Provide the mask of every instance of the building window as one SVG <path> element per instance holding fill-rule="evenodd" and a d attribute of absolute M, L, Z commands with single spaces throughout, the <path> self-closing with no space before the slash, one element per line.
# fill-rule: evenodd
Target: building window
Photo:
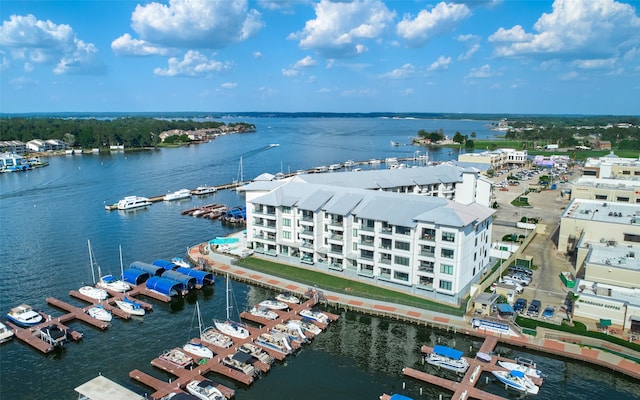
<path fill-rule="evenodd" d="M 453 265 L 451 265 L 441 264 L 440 268 L 440 272 L 444 274 L 452 275 L 453 273 Z"/>
<path fill-rule="evenodd" d="M 290 240 L 291 238 L 291 232 L 287 231 L 282 231 L 282 235 L 283 239 L 287 239 Z"/>
<path fill-rule="evenodd" d="M 447 232 L 442 232 L 442 240 L 448 242 L 454 242 L 455 240 L 455 233 Z"/>
<path fill-rule="evenodd" d="M 624 241 L 631 242 L 640 242 L 640 235 L 633 234 L 629 234 L 625 233 L 624 236 Z"/>
<path fill-rule="evenodd" d="M 602 195 L 596 194 L 595 197 L 596 200 L 607 200 L 608 198 L 608 196 L 606 195 Z"/>
<path fill-rule="evenodd" d="M 617 199 L 618 202 L 629 202 L 630 198 L 628 197 L 626 197 L 618 196 Z"/>
<path fill-rule="evenodd" d="M 407 257 L 398 256 L 394 256 L 394 263 L 399 265 L 408 266 L 409 264 L 409 258 Z"/>
<path fill-rule="evenodd" d="M 427 228 L 423 228 L 422 231 L 422 239 L 427 240 L 434 240 L 435 238 L 436 233 L 435 229 Z"/>
<path fill-rule="evenodd" d="M 439 285 L 440 289 L 452 291 L 452 282 L 448 281 L 443 281 L 442 279 L 439 283 Z"/>
<path fill-rule="evenodd" d="M 630 175 L 630 171 L 628 170 L 623 170 L 622 173 L 622 175 Z"/>
<path fill-rule="evenodd" d="M 405 235 L 409 235 L 411 232 L 410 228 L 401 226 L 396 226 L 395 229 L 395 233 L 398 234 Z"/>
<path fill-rule="evenodd" d="M 447 258 L 451 259 L 454 258 L 454 250 L 450 249 L 441 249 L 441 255 L 443 258 Z"/>
<path fill-rule="evenodd" d="M 408 282 L 409 278 L 409 274 L 404 272 L 394 271 L 394 279 L 403 281 Z"/>
<path fill-rule="evenodd" d="M 409 251 L 410 249 L 410 243 L 406 242 L 399 241 L 395 241 L 395 248 L 401 250 Z"/>
<path fill-rule="evenodd" d="M 283 218 L 282 223 L 283 226 L 286 227 L 291 227 L 291 219 L 289 218 Z"/>
<path fill-rule="evenodd" d="M 282 208 L 282 212 L 285 214 L 291 214 L 291 208 L 287 206 L 283 206 Z"/>

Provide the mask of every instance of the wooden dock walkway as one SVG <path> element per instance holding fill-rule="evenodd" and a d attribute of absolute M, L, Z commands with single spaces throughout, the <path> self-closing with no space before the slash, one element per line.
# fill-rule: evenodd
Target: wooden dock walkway
<path fill-rule="evenodd" d="M 499 359 L 512 362 L 516 362 L 502 357 L 491 356 L 491 362 L 486 362 L 472 358 L 464 357 L 470 365 L 460 382 L 454 381 L 410 368 L 404 368 L 402 371 L 404 375 L 441 387 L 453 392 L 452 399 L 466 399 L 473 398 L 493 400 L 504 400 L 503 397 L 486 392 L 475 387 L 483 371 L 489 372 L 496 371 L 506 371 L 506 369 L 495 364 Z M 488 355 L 492 354 L 498 342 L 497 338 L 493 336 L 488 336 L 483 343 L 479 351 Z M 434 348 L 424 345 L 421 348 L 421 353 L 428 354 L 432 352 Z M 542 379 L 531 378 L 537 386 L 542 385 Z"/>
<path fill-rule="evenodd" d="M 5 322 L 8 327 L 12 330 L 17 338 L 36 349 L 45 354 L 49 353 L 55 350 L 55 347 L 48 342 L 40 338 L 38 334 L 41 328 L 47 327 L 52 325 L 56 326 L 67 333 L 67 338 L 76 342 L 82 340 L 84 334 L 73 330 L 66 326 L 60 318 L 53 318 L 51 315 L 40 312 L 39 313 L 43 318 L 43 322 L 37 325 L 30 327 L 22 327 L 15 324 L 10 321 Z"/>

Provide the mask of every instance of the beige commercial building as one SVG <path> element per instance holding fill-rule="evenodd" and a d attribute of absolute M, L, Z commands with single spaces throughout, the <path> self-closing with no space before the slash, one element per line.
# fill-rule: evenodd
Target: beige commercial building
<path fill-rule="evenodd" d="M 470 153 L 460 154 L 458 157 L 458 161 L 462 163 L 470 163 L 486 165 L 488 170 L 499 170 L 507 168 L 525 166 L 528 160 L 528 153 L 526 150 L 520 151 L 513 149 L 505 149 L 507 148 L 490 151 L 486 151 L 477 153 Z"/>
<path fill-rule="evenodd" d="M 636 177 L 640 177 L 640 159 L 618 157 L 612 152 L 608 155 L 597 158 L 589 158 L 585 163 L 583 169 L 583 175 L 588 176 L 593 176 L 599 178 L 614 178 L 619 177 L 623 178 Z"/>
<path fill-rule="evenodd" d="M 593 176 L 583 176 L 574 182 L 571 192 L 571 199 L 587 199 L 608 202 L 620 202 L 625 203 L 640 204 L 640 177 L 632 179 L 597 178 Z"/>

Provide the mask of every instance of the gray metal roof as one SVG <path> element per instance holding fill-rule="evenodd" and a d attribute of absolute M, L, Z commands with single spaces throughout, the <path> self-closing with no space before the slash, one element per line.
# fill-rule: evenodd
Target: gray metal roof
<path fill-rule="evenodd" d="M 326 212 L 343 216 L 347 216 L 363 199 L 361 195 L 346 193 L 339 193 L 332 197 L 323 208 Z"/>
<path fill-rule="evenodd" d="M 114 382 L 103 376 L 98 376 L 75 388 L 76 392 L 92 400 L 111 400 L 115 399 L 122 400 L 143 400 L 145 398 L 128 389 Z"/>

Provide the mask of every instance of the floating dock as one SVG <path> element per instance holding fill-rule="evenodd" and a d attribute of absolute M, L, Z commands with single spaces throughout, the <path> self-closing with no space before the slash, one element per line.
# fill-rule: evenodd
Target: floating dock
<path fill-rule="evenodd" d="M 196 338 L 191 341 L 202 343 L 214 352 L 214 357 L 204 362 L 191 355 L 194 360 L 191 369 L 180 366 L 158 357 L 151 361 L 152 365 L 177 377 L 169 383 L 162 381 L 136 369 L 130 372 L 129 376 L 147 386 L 156 390 L 150 397 L 157 400 L 177 390 L 182 390 L 192 380 L 202 380 L 207 373 L 214 372 L 246 385 L 251 385 L 254 381 L 255 377 L 232 368 L 223 363 L 224 358 L 234 354 L 239 351 L 240 346 L 246 343 L 252 343 L 264 350 L 274 359 L 283 360 L 287 355 L 254 341 L 260 334 L 270 332 L 274 326 L 299 317 L 299 312 L 305 309 L 309 309 L 317 304 L 318 298 L 314 296 L 299 304 L 291 304 L 288 310 L 278 310 L 279 319 L 271 320 L 253 318 L 251 320 L 262 325 L 258 327 L 247 326 L 251 336 L 245 339 L 232 338 L 234 346 L 227 348 L 223 348 L 207 343 L 201 342 Z M 266 372 L 270 369 L 270 365 L 253 358 L 252 364 L 257 371 Z M 219 384 L 218 387 L 228 399 L 234 396 L 234 391 Z M 325 313 L 331 321 L 339 319 L 336 314 Z M 294 350 L 300 347 L 300 343 L 291 342 L 291 346 Z M 319 327 L 326 328 L 326 324 L 316 323 Z M 189 355 L 185 350 L 180 350 Z"/>
<path fill-rule="evenodd" d="M 44 321 L 36 326 L 28 327 L 21 327 L 9 321 L 6 322 L 7 326 L 12 329 L 16 337 L 20 340 L 40 351 L 45 354 L 49 353 L 55 350 L 56 347 L 50 343 L 42 339 L 38 335 L 39 329 L 49 326 L 54 325 L 66 332 L 67 339 L 75 341 L 79 341 L 83 339 L 83 334 L 73 330 L 62 323 L 73 318 L 63 319 L 63 317 L 58 318 L 54 318 L 50 315 L 40 312 L 44 319 Z"/>

